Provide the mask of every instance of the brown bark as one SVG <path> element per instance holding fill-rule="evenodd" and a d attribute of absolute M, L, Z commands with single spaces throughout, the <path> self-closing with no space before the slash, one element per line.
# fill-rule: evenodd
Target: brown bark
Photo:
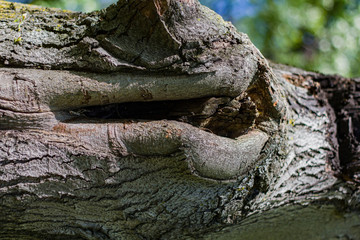
<path fill-rule="evenodd" d="M 351 238 L 359 237 L 359 232 L 350 228 L 360 223 L 355 213 L 359 210 L 359 88 L 357 80 L 317 74 L 275 64 L 271 66 L 246 36 L 213 12 L 193 0 L 143 1 L 139 0 L 129 1 L 122 0 L 102 11 L 86 14 L 15 4 L 0 1 L 0 139 L 0 239 L 150 239 L 219 238 L 215 231 L 234 224 L 231 231 L 242 234 L 245 226 L 255 219 L 266 225 L 268 215 L 276 222 L 286 226 L 287 217 L 276 217 L 293 211 L 315 221 L 323 216 L 330 216 L 330 222 L 335 224 L 337 220 L 331 212 L 335 209 L 351 223 L 334 231 L 329 235 L 346 234 Z M 316 211 L 317 207 L 325 204 L 330 206 L 323 211 Z M 331 84 L 338 84 L 342 87 L 334 89 Z"/>

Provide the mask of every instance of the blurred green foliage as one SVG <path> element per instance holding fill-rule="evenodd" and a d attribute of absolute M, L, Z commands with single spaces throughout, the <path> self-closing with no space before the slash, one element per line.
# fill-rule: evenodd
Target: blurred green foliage
<path fill-rule="evenodd" d="M 43 6 L 48 7 L 60 8 L 69 10 L 78 11 L 88 12 L 101 9 L 114 2 L 117 0 L 66 0 L 33 0 L 35 1 L 31 1 L 31 4 Z"/>
<path fill-rule="evenodd" d="M 247 33 L 255 44 L 266 57 L 278 62 L 296 66 L 310 70 L 319 71 L 325 73 L 338 73 L 349 77 L 360 76 L 360 11 L 359 0 L 299 0 L 295 1 L 289 0 L 252 0 L 253 4 L 260 6 L 255 14 L 241 19 L 235 23 L 236 27 L 241 31 Z"/>
<path fill-rule="evenodd" d="M 360 0 L 235 0 L 199 0 L 204 4 L 213 8 L 218 12 L 222 14 L 225 19 L 232 20 L 239 30 L 248 34 L 250 38 L 266 57 L 276 62 L 283 63 L 314 71 L 318 71 L 326 73 L 338 73 L 349 77 L 360 76 Z M 105 7 L 116 0 L 34 0 L 32 4 L 54 7 L 87 12 Z"/>

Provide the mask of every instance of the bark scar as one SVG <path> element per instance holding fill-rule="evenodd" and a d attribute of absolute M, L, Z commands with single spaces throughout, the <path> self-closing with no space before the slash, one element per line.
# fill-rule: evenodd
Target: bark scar
<path fill-rule="evenodd" d="M 169 3 L 168 0 L 154 0 L 154 3 L 158 14 L 161 16 L 167 11 L 169 7 Z"/>
<path fill-rule="evenodd" d="M 121 139 L 122 138 L 118 136 L 117 131 L 121 131 L 116 125 L 108 124 L 107 128 L 108 136 L 108 141 L 110 150 L 116 155 L 124 156 L 128 156 L 130 154 L 128 151 L 126 146 Z M 125 129 L 125 125 L 124 123 L 124 127 Z"/>

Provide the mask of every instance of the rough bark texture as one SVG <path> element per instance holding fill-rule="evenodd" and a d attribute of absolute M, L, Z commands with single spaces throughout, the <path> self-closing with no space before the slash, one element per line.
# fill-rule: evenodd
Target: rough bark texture
<path fill-rule="evenodd" d="M 247 37 L 217 15 L 194 0 L 180 0 L 128 1 L 122 0 L 104 10 L 86 14 L 16 4 L 0 1 L 0 239 L 235 239 L 253 239 L 292 236 L 301 240 L 302 232 L 285 227 L 291 218 L 302 217 L 293 226 L 315 226 L 309 231 L 324 238 L 337 237 L 359 238 L 359 171 L 359 126 L 360 86 L 357 80 L 312 73 L 289 67 L 268 63 Z M 264 228 L 256 235 L 254 230 L 255 220 Z M 276 225 L 281 233 L 269 234 L 271 225 Z M 329 219 L 324 228 L 320 226 L 324 217 Z M 339 216 L 347 223 L 340 224 Z M 331 232 L 325 230 L 336 225 Z"/>

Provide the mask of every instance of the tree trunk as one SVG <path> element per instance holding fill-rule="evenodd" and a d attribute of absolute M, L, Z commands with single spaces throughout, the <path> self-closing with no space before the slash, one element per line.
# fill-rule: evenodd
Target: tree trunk
<path fill-rule="evenodd" d="M 305 231 L 310 236 L 359 238 L 359 206 L 360 159 L 359 135 L 360 84 L 357 80 L 313 73 L 268 62 L 245 35 L 237 32 L 233 26 L 195 0 L 177 0 L 129 1 L 122 0 L 104 10 L 85 14 L 0 1 L 0 239 L 196 239 L 203 238 L 244 239 L 302 238 Z M 276 225 L 279 232 L 273 233 L 272 227 Z M 262 230 L 255 229 L 258 223 Z"/>

